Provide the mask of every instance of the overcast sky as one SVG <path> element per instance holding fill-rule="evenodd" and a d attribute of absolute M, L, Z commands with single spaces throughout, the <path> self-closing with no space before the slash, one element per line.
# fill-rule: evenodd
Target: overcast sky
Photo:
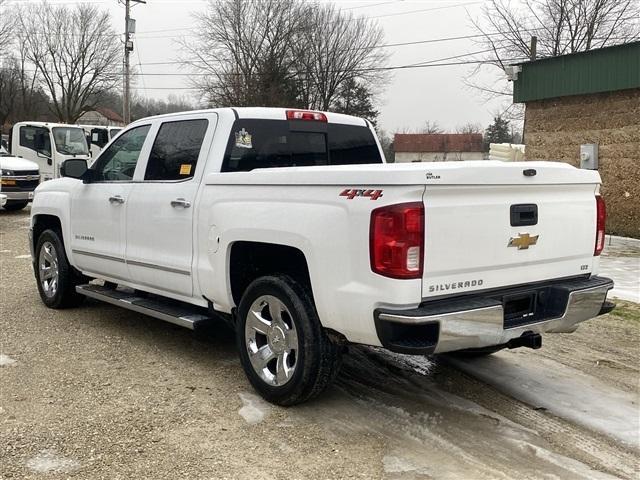
<path fill-rule="evenodd" d="M 394 70 L 388 84 L 379 96 L 380 124 L 386 131 L 393 132 L 407 128 L 418 128 L 427 120 L 436 121 L 445 129 L 453 131 L 456 126 L 477 121 L 484 128 L 491 122 L 493 114 L 504 108 L 503 102 L 494 101 L 486 103 L 477 91 L 465 86 L 464 79 L 470 76 L 473 66 L 453 66 Z M 149 65 L 156 62 L 180 60 L 181 52 L 176 40 L 183 35 L 193 35 L 193 12 L 202 11 L 206 6 L 206 0 L 147 0 L 147 4 L 134 6 L 131 16 L 137 20 L 137 33 L 134 38 L 135 48 L 130 61 L 145 75 L 139 78 L 136 85 L 136 95 L 164 98 L 171 94 L 192 95 L 187 75 L 165 76 L 152 76 L 153 73 L 184 73 L 178 65 Z M 335 2 L 339 7 L 364 17 L 375 17 L 385 32 L 386 43 L 404 43 L 476 34 L 468 16 L 479 17 L 483 2 L 471 0 L 352 0 Z M 396 66 L 435 60 L 475 52 L 482 48 L 469 39 L 456 40 L 386 48 L 390 55 L 389 66 Z M 87 0 L 110 10 L 116 31 L 124 31 L 124 7 L 115 0 Z M 78 2 L 67 0 L 51 0 L 51 3 L 72 4 Z"/>

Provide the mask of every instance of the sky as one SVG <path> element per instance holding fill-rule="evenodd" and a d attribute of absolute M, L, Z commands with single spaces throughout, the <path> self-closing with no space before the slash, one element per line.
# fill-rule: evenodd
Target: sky
<path fill-rule="evenodd" d="M 391 133 L 419 128 L 427 121 L 437 122 L 445 131 L 455 131 L 455 127 L 470 123 L 479 123 L 484 129 L 492 121 L 493 115 L 502 111 L 506 106 L 504 101 L 488 101 L 476 90 L 467 86 L 464 81 L 470 77 L 474 67 L 469 65 L 459 65 L 399 70 L 393 71 L 386 86 L 377 95 L 377 105 L 380 112 L 378 123 L 385 130 Z M 147 0 L 146 4 L 137 5 L 131 9 L 137 24 L 131 63 L 143 74 L 136 82 L 135 95 L 156 98 L 166 98 L 172 94 L 180 96 L 195 94 L 190 88 L 188 75 L 177 64 L 153 65 L 158 62 L 168 62 L 180 60 L 182 53 L 177 41 L 180 37 L 193 35 L 193 14 L 206 8 L 207 0 Z M 357 15 L 371 18 L 381 26 L 385 33 L 385 43 L 394 44 L 472 35 L 477 33 L 469 20 L 480 16 L 483 0 L 344 0 L 335 2 L 338 7 Z M 385 49 L 390 55 L 388 66 L 397 66 L 448 58 L 483 50 L 471 39 L 455 40 L 389 47 Z M 116 0 L 85 0 L 86 3 L 94 3 L 110 11 L 116 32 L 124 32 L 124 6 Z M 79 2 L 72 0 L 50 0 L 51 3 L 68 5 Z M 499 78 L 499 73 L 483 75 L 485 81 Z M 32 0 L 9 0 L 9 3 L 24 3 Z M 153 73 L 174 74 L 170 76 L 154 76 Z M 447 60 L 455 62 L 463 59 Z"/>

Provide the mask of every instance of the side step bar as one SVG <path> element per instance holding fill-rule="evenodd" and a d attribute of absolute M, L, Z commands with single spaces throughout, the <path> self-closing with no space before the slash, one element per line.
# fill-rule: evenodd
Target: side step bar
<path fill-rule="evenodd" d="M 154 295 L 144 296 L 137 295 L 132 289 L 115 289 L 93 284 L 76 286 L 76 291 L 80 294 L 149 316 L 193 330 L 215 319 L 207 313 L 206 309 Z"/>

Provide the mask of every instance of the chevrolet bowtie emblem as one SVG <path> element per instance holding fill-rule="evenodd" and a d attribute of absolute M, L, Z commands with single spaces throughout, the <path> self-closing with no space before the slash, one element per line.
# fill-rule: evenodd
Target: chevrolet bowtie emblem
<path fill-rule="evenodd" d="M 508 247 L 516 247 L 520 250 L 524 249 L 528 249 L 532 245 L 536 245 L 539 237 L 539 235 L 531 236 L 527 233 L 521 234 L 520 233 L 517 238 L 510 238 L 508 245 Z"/>

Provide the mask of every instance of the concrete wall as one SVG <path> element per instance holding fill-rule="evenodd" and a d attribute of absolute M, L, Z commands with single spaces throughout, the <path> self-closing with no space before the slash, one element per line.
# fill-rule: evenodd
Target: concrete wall
<path fill-rule="evenodd" d="M 640 238 L 640 89 L 528 102 L 526 106 L 524 136 L 527 160 L 547 160 L 562 161 L 578 166 L 580 144 L 595 143 L 599 144 L 599 171 L 603 180 L 602 193 L 606 201 L 608 217 L 607 232 L 612 234 Z"/>
<path fill-rule="evenodd" d="M 405 163 L 417 161 L 423 162 L 444 161 L 478 160 L 484 160 L 486 155 L 482 152 L 401 152 L 395 152 L 395 163 Z"/>

